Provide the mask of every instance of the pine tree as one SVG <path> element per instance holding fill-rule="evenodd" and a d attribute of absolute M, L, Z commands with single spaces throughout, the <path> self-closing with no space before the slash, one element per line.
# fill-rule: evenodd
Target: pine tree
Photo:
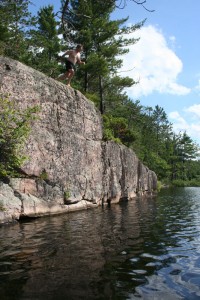
<path fill-rule="evenodd" d="M 176 146 L 175 150 L 176 156 L 176 172 L 175 179 L 178 179 L 187 180 L 187 166 L 186 162 L 187 162 L 196 158 L 197 156 L 198 151 L 198 147 L 197 146 L 187 134 L 188 133 L 184 132 L 177 135 L 176 136 Z"/>
<path fill-rule="evenodd" d="M 85 58 L 87 63 L 84 68 L 85 76 L 81 76 L 85 81 L 81 83 L 83 88 L 86 92 L 93 93 L 98 92 L 100 101 L 100 109 L 101 113 L 105 113 L 106 96 L 106 92 L 108 88 L 108 81 L 112 82 L 112 86 L 114 82 L 111 78 L 115 77 L 119 68 L 122 66 L 122 60 L 117 57 L 124 54 L 129 50 L 124 47 L 135 43 L 136 39 L 123 38 L 125 34 L 132 32 L 141 27 L 143 23 L 128 27 L 123 24 L 127 21 L 127 19 L 115 20 L 111 20 L 110 16 L 114 8 L 113 1 L 106 1 L 98 0 L 100 1 L 90 0 L 86 1 L 82 0 L 72 0 L 71 3 L 72 13 L 68 12 L 66 13 L 66 17 L 68 20 L 69 28 L 72 32 L 72 34 L 68 35 L 69 41 L 73 41 L 74 44 L 78 43 L 82 43 L 84 47 Z M 133 80 L 129 79 L 128 86 L 135 83 Z M 123 81 L 124 87 L 126 87 L 125 81 Z"/>
<path fill-rule="evenodd" d="M 3 31 L 3 35 L 1 35 L 0 40 L 3 47 L 2 50 L 3 54 L 12 58 L 22 61 L 26 62 L 28 58 L 26 57 L 30 55 L 28 51 L 29 45 L 29 37 L 31 27 L 35 25 L 35 19 L 28 10 L 28 6 L 32 2 L 28 0 L 1 0 L 0 7 L 0 31 Z"/>
<path fill-rule="evenodd" d="M 33 59 L 32 63 L 34 67 L 43 72 L 47 75 L 52 77 L 56 77 L 59 72 L 59 68 L 57 60 L 58 54 L 61 48 L 59 37 L 58 26 L 58 22 L 56 21 L 53 9 L 53 6 L 49 5 L 40 9 L 38 13 L 37 24 L 37 30 L 32 31 L 32 47 Z"/>

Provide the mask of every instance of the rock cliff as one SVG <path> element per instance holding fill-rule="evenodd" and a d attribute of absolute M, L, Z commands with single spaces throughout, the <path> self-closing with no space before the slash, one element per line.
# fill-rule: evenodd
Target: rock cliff
<path fill-rule="evenodd" d="M 1 96 L 9 95 L 9 99 L 15 102 L 21 109 L 36 105 L 40 106 L 39 119 L 33 123 L 31 134 L 24 149 L 28 159 L 22 168 L 25 178 L 12 178 L 8 184 L 0 183 L 0 223 L 7 222 L 28 216 L 33 217 L 44 215 L 54 214 L 101 205 L 105 203 L 116 202 L 123 198 L 130 199 L 138 195 L 151 194 L 156 188 L 157 181 L 155 173 L 150 170 L 141 163 L 131 149 L 113 142 L 102 142 L 102 129 L 101 116 L 92 103 L 83 96 L 80 92 L 44 75 L 39 72 L 16 61 L 0 56 L 0 92 Z"/>

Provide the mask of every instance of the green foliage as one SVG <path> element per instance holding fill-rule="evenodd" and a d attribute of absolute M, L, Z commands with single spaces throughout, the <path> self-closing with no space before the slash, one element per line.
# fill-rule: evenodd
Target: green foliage
<path fill-rule="evenodd" d="M 122 143 L 120 139 L 115 137 L 111 128 L 105 128 L 103 131 L 103 138 L 106 142 L 107 141 L 111 140 L 119 144 L 123 144 Z"/>
<path fill-rule="evenodd" d="M 158 180 L 157 183 L 157 191 L 159 192 L 161 190 L 162 186 L 162 182 Z"/>
<path fill-rule="evenodd" d="M 6 210 L 2 202 L 0 202 L 0 211 L 2 212 L 6 211 Z"/>
<path fill-rule="evenodd" d="M 94 103 L 96 107 L 99 107 L 99 96 L 95 93 L 91 94 L 93 93 L 84 92 L 83 90 L 83 93 L 87 99 L 88 99 Z"/>
<path fill-rule="evenodd" d="M 128 124 L 126 119 L 121 117 L 114 117 L 110 115 L 105 115 L 103 116 L 104 128 L 104 139 L 107 140 L 113 140 L 119 142 L 117 143 L 122 143 L 128 146 L 132 144 L 135 140 L 135 135 L 133 131 L 128 128 Z"/>
<path fill-rule="evenodd" d="M 26 62 L 30 54 L 27 50 L 29 45 L 29 39 L 30 29 L 35 23 L 35 18 L 31 14 L 28 9 L 31 2 L 30 0 L 17 0 L 13 1 L 7 0 L 1 0 L 0 7 L 0 33 L 4 33 L 0 35 L 0 42 L 3 47 L 2 54 L 21 61 Z"/>
<path fill-rule="evenodd" d="M 110 101 L 114 102 L 116 94 L 112 93 L 112 89 L 118 86 L 125 87 L 133 85 L 135 83 L 132 79 L 127 77 L 126 80 L 120 80 L 120 77 L 116 75 L 123 62 L 118 56 L 127 52 L 129 49 L 124 47 L 135 43 L 137 39 L 124 38 L 124 34 L 127 33 L 133 32 L 141 27 L 143 23 L 128 27 L 125 24 L 128 19 L 111 20 L 110 15 L 114 9 L 114 3 L 109 1 L 81 0 L 71 0 L 71 10 L 65 13 L 64 17 L 69 20 L 69 30 L 67 34 L 68 39 L 74 44 L 83 42 L 85 59 L 87 63 L 84 67 L 79 69 L 76 75 L 80 82 L 81 82 L 82 88 L 86 92 L 99 94 L 99 108 L 102 114 L 107 110 L 107 105 Z"/>
<path fill-rule="evenodd" d="M 69 190 L 65 190 L 64 193 L 64 201 L 66 201 L 70 198 L 71 194 Z"/>
<path fill-rule="evenodd" d="M 16 107 L 14 102 L 4 97 L 0 97 L 0 178 L 4 178 L 10 176 L 14 176 L 26 158 L 22 153 L 23 146 L 29 134 L 31 127 L 31 123 L 36 117 L 35 113 L 38 111 L 38 107 L 27 108 L 26 110 L 22 111 Z"/>
<path fill-rule="evenodd" d="M 149 152 L 147 147 L 145 152 L 145 156 L 144 163 L 157 174 L 158 178 L 165 178 L 169 177 L 171 173 L 170 172 L 170 166 L 164 157 L 162 157 L 156 153 L 151 151 Z"/>
<path fill-rule="evenodd" d="M 53 10 L 53 6 L 49 5 L 40 9 L 38 13 L 37 20 L 37 28 L 31 31 L 31 39 L 30 43 L 32 44 L 31 50 L 32 54 L 32 60 L 28 63 L 30 64 L 47 75 L 56 78 L 60 72 L 60 67 L 57 60 L 59 53 L 61 49 L 60 40 L 58 36 L 58 31 L 57 27 L 58 23 L 55 18 Z"/>
<path fill-rule="evenodd" d="M 173 180 L 172 183 L 173 186 L 180 187 L 200 187 L 200 180 L 192 179 L 193 180 L 188 180 L 176 179 L 178 180 Z"/>
<path fill-rule="evenodd" d="M 39 176 L 39 180 L 40 179 L 45 181 L 46 180 L 48 180 L 48 172 L 47 174 L 46 170 L 43 170 Z"/>
<path fill-rule="evenodd" d="M 62 20 L 68 20 L 67 26 L 63 28 L 51 5 L 42 8 L 38 11 L 37 18 L 33 18 L 28 9 L 32 1 L 26 0 L 0 0 L 0 55 L 5 55 L 20 60 L 54 78 L 63 71 L 63 66 L 59 64 L 57 58 L 60 52 L 81 43 L 85 46 L 82 59 L 87 63 L 78 67 L 73 80 L 73 87 L 83 92 L 87 98 L 94 102 L 102 114 L 104 130 L 103 134 L 104 140 L 112 140 L 118 143 L 122 143 L 134 150 L 141 161 L 156 173 L 160 181 L 168 183 L 172 182 L 177 185 L 199 185 L 200 178 L 199 146 L 193 142 L 186 132 L 175 134 L 163 108 L 157 105 L 145 107 L 141 105 L 139 100 L 134 101 L 127 96 L 125 89 L 137 83 L 132 78 L 119 76 L 119 69 L 122 65 L 123 61 L 120 57 L 129 51 L 127 46 L 136 43 L 138 39 L 129 39 L 129 34 L 141 28 L 144 22 L 129 26 L 126 25 L 128 19 L 111 20 L 111 15 L 115 6 L 115 1 L 95 0 L 70 0 L 62 16 Z M 0 103 L 0 176 L 11 176 L 20 166 L 24 160 L 21 150 L 30 130 L 30 123 L 34 117 L 34 108 L 21 112 L 14 107 L 14 102 L 1 98 Z M 49 175 L 43 172 L 40 177 L 46 181 Z M 59 33 L 63 33 L 64 40 L 57 37 Z M 62 9 L 67 1 L 61 0 Z"/>

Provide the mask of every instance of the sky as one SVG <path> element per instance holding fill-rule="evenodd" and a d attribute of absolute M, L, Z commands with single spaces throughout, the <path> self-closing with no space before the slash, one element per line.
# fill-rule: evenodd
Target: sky
<path fill-rule="evenodd" d="M 153 107 L 157 105 L 163 108 L 167 115 L 169 120 L 173 125 L 173 130 L 177 133 L 186 131 L 193 141 L 200 145 L 200 36 L 199 32 L 200 26 L 200 20 L 199 16 L 200 8 L 200 0 L 146 0 L 144 6 L 148 9 L 136 4 L 130 0 L 126 0 L 126 5 L 123 9 L 117 8 L 111 17 L 114 19 L 120 19 L 124 17 L 129 17 L 127 25 L 135 24 L 145 19 L 145 23 L 141 29 L 129 35 L 129 37 L 140 38 L 136 44 L 129 46 L 129 53 L 123 56 L 123 65 L 118 75 L 132 77 L 138 84 L 126 90 L 128 94 L 133 101 L 140 100 L 141 105 Z M 46 5 L 50 4 L 54 6 L 55 11 L 59 11 L 60 5 L 60 0 L 31 0 L 36 5 L 32 7 L 33 12 Z M 123 0 L 116 0 L 117 5 L 125 1 Z M 148 10 L 155 10 L 150 13 Z"/>

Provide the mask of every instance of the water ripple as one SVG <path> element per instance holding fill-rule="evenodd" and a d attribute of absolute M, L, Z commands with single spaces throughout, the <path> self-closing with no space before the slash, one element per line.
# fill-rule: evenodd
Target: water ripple
<path fill-rule="evenodd" d="M 114 299 L 118 300 L 127 299 L 155 299 L 170 300 L 182 299 L 193 300 L 200 299 L 200 188 L 185 188 L 184 189 L 168 190 L 162 191 L 156 199 L 137 199 L 108 207 L 47 218 L 38 219 L 0 228 L 0 294 L 2 300 L 44 300 L 65 299 L 76 300 L 80 299 L 95 300 Z"/>

